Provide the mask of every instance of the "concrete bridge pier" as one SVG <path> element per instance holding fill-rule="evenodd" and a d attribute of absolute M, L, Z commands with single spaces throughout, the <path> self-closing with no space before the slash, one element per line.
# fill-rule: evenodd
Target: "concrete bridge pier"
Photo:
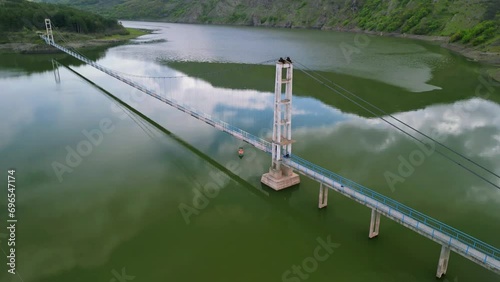
<path fill-rule="evenodd" d="M 280 163 L 278 167 L 272 166 L 269 170 L 269 172 L 264 174 L 261 178 L 261 182 L 271 188 L 277 191 L 293 186 L 300 183 L 300 178 L 298 174 L 294 173 L 292 168 Z"/>
<path fill-rule="evenodd" d="M 319 196 L 319 201 L 318 208 L 321 209 L 327 206 L 328 202 L 328 191 L 329 189 L 322 184 L 324 183 L 320 183 Z"/>
<path fill-rule="evenodd" d="M 450 249 L 448 246 L 442 245 L 439 261 L 436 275 L 437 279 L 443 277 L 441 276 L 446 274 L 449 260 L 450 254 Z"/>
<path fill-rule="evenodd" d="M 374 209 L 372 209 L 370 226 L 369 237 L 370 239 L 378 236 L 379 232 L 380 220 L 381 215 L 380 212 L 379 212 Z"/>

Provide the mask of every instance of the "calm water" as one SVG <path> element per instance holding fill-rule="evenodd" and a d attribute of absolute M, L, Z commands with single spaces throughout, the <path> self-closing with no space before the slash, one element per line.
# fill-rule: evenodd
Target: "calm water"
<path fill-rule="evenodd" d="M 0 281 L 50 282 L 117 281 L 342 281 L 433 281 L 441 246 L 385 218 L 382 219 L 380 237 L 368 240 L 370 210 L 332 191 L 327 209 L 317 210 L 319 184 L 303 177 L 300 186 L 277 193 L 260 185 L 260 176 L 269 169 L 270 157 L 93 69 L 63 55 L 0 55 L 0 163 L 2 183 L 6 183 L 6 168 L 17 169 L 17 275 L 6 274 L 6 256 L 0 256 Z M 189 25 L 137 22 L 123 22 L 127 26 L 156 29 L 155 33 L 142 37 L 131 44 L 103 50 L 83 50 L 83 54 L 115 70 L 140 76 L 174 76 L 178 78 L 134 78 L 163 94 L 175 98 L 255 134 L 265 135 L 272 119 L 273 63 L 257 64 L 281 56 L 289 56 L 424 132 L 438 134 L 444 143 L 500 174 L 500 88 L 482 75 L 485 67 L 430 44 L 416 41 L 320 31 Z M 413 141 L 357 106 L 319 84 L 296 68 L 294 79 L 294 153 L 406 204 L 495 246 L 500 246 L 500 191 L 466 172 L 435 153 L 427 156 L 411 175 L 391 187 L 384 176 L 387 172 L 397 173 L 402 158 L 406 159 L 419 148 Z M 448 281 L 500 281 L 499 276 L 453 253 L 448 270 Z M 310 260 L 321 240 L 337 244 L 325 261 L 314 263 Z M 92 80 L 105 90 L 99 89 L 64 67 L 59 68 L 60 83 L 55 82 L 51 61 L 53 57 Z M 6 215 L 6 189 L 2 189 L 0 215 L 3 221 Z M 198 193 L 204 187 L 216 195 L 212 198 L 201 198 Z M 130 104 L 138 113 L 123 106 L 104 91 Z M 305 262 L 307 271 L 296 275 L 289 273 Z M 236 154 L 238 146 L 244 146 L 247 153 L 241 161 Z M 2 249 L 7 250 L 4 228 L 0 233 Z M 84 156 L 71 156 L 75 150 Z M 219 192 L 209 189 L 221 186 Z M 499 179 L 488 178 L 500 185 Z"/>

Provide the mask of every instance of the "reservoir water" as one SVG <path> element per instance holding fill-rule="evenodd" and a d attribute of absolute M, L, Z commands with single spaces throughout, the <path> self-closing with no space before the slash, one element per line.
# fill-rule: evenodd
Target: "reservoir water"
<path fill-rule="evenodd" d="M 7 185 L 7 169 L 16 168 L 16 276 L 6 272 L 7 257 L 0 256 L 1 282 L 216 281 L 385 281 L 434 282 L 441 246 L 383 217 L 378 239 L 368 239 L 370 210 L 343 196 L 330 192 L 328 208 L 317 210 L 319 184 L 302 176 L 300 186 L 277 192 L 261 185 L 259 177 L 269 169 L 271 157 L 110 77 L 63 54 L 45 55 L 0 54 L 0 177 L 2 188 Z M 294 153 L 448 224 L 494 246 L 500 248 L 500 191 L 434 152 L 428 151 L 383 121 L 307 76 L 304 67 L 334 82 L 425 133 L 437 136 L 443 143 L 500 175 L 500 85 L 484 74 L 490 67 L 468 60 L 434 44 L 414 40 L 322 31 L 178 24 L 123 21 L 126 27 L 153 29 L 153 33 L 116 47 L 79 50 L 82 54 L 175 99 L 257 135 L 268 137 L 273 115 L 274 63 L 269 60 L 288 55 L 295 61 L 293 123 Z M 500 281 L 499 276 L 452 252 L 445 281 Z M 95 82 L 94 86 L 63 66 L 58 68 L 58 81 L 51 62 L 53 58 Z M 3 226 L 7 213 L 6 189 L 1 188 L 0 217 Z M 0 246 L 7 253 L 7 230 L 1 227 Z M 135 111 L 118 103 L 110 94 L 129 104 Z M 479 173 L 499 186 L 500 179 Z M 238 147 L 245 148 L 245 157 L 238 158 Z M 388 175 L 399 175 L 398 181 L 388 181 Z M 455 157 L 443 148 L 437 148 L 449 157 Z"/>

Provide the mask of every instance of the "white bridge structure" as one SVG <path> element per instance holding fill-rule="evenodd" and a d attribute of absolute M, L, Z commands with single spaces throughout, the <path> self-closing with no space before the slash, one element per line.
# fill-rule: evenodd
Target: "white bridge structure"
<path fill-rule="evenodd" d="M 451 250 L 452 251 L 500 275 L 500 250 L 465 233 L 405 205 L 297 156 L 292 154 L 292 134 L 291 130 L 292 106 L 293 62 L 289 59 L 280 59 L 276 64 L 273 136 L 272 142 L 266 141 L 243 130 L 186 105 L 179 101 L 163 97 L 143 85 L 124 76 L 56 43 L 53 38 L 50 20 L 46 19 L 47 34 L 41 36 L 46 43 L 126 84 L 139 90 L 211 126 L 251 145 L 258 149 L 271 154 L 272 162 L 268 173 L 264 174 L 261 181 L 277 191 L 298 184 L 300 180 L 298 173 L 315 180 L 320 183 L 318 208 L 327 207 L 328 191 L 332 190 L 345 196 L 372 210 L 368 236 L 373 239 L 379 235 L 381 215 L 396 222 L 421 235 L 441 245 L 441 252 L 438 262 L 436 276 L 440 278 L 446 273 Z M 282 85 L 285 85 L 285 94 L 282 93 Z"/>

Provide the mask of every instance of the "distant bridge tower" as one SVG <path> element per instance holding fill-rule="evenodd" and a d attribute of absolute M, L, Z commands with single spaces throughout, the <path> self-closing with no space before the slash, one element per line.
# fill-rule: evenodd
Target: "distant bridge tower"
<path fill-rule="evenodd" d="M 272 142 L 272 164 L 268 172 L 261 177 L 261 182 L 275 190 L 280 190 L 300 183 L 299 175 L 293 172 L 292 168 L 285 165 L 281 159 L 290 157 L 292 152 L 292 143 L 295 141 L 291 139 L 292 99 L 293 65 L 289 58 L 286 60 L 280 59 L 276 64 L 274 111 L 273 133 Z M 285 83 L 285 94 L 282 93 L 282 87 Z"/>
<path fill-rule="evenodd" d="M 55 44 L 52 30 L 51 21 L 50 19 L 45 19 L 46 33 L 46 39 L 48 44 Z"/>

